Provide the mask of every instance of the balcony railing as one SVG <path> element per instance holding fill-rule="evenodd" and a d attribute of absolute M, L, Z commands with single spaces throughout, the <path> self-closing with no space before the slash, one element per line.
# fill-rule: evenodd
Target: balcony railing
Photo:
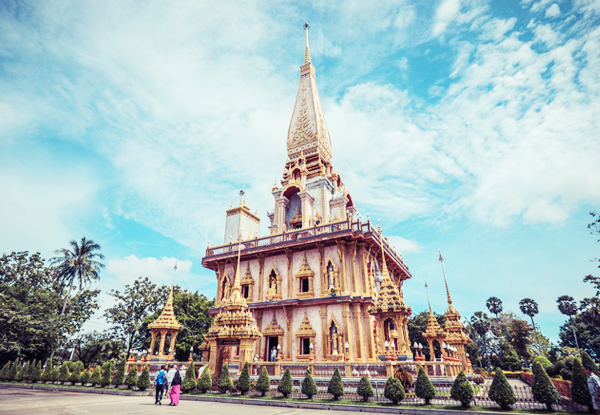
<path fill-rule="evenodd" d="M 239 244 L 242 244 L 242 252 L 259 248 L 269 247 L 292 242 L 314 239 L 347 231 L 352 231 L 353 233 L 372 234 L 378 234 L 378 230 L 370 222 L 352 221 L 349 219 L 346 221 L 341 221 L 315 226 L 310 228 L 306 228 L 240 241 L 233 241 L 227 244 L 209 246 L 206 251 L 206 258 L 228 254 L 237 253 Z M 381 238 L 386 249 L 386 255 L 390 256 L 408 272 L 408 264 L 395 251 L 390 245 L 386 238 Z"/>

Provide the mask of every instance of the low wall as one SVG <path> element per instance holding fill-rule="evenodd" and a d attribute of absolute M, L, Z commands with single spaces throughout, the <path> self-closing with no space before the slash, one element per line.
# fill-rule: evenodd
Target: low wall
<path fill-rule="evenodd" d="M 562 380 L 551 378 L 552 382 L 561 396 L 571 399 L 571 382 L 569 381 Z M 533 373 L 521 372 L 521 379 L 531 385 L 533 384 L 534 377 Z"/>

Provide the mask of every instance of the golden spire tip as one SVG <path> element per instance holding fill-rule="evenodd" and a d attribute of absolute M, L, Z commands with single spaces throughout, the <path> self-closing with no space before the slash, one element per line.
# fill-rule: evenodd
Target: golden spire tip
<path fill-rule="evenodd" d="M 306 46 L 304 63 L 307 63 L 311 61 L 309 49 L 308 35 L 308 31 L 310 27 L 310 26 L 306 21 L 304 25 L 304 26 L 306 37 Z"/>

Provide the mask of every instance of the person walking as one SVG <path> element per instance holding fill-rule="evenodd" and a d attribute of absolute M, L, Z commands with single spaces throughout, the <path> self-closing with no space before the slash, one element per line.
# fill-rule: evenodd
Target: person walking
<path fill-rule="evenodd" d="M 155 381 L 155 404 L 162 405 L 161 401 L 163 398 L 163 394 L 166 381 L 166 376 L 165 367 L 166 366 L 162 365 L 156 376 Z"/>
<path fill-rule="evenodd" d="M 596 415 L 600 415 L 600 399 L 599 395 L 600 387 L 600 378 L 593 372 L 593 368 L 585 363 L 582 368 L 585 374 L 588 376 L 587 383 L 593 405 Z"/>
<path fill-rule="evenodd" d="M 174 378 L 175 373 L 177 373 L 177 370 L 176 370 L 174 365 L 169 365 L 168 368 L 169 369 L 166 376 L 167 378 L 167 386 L 166 395 L 167 393 L 170 397 L 171 386 L 172 388 L 172 382 Z"/>
<path fill-rule="evenodd" d="M 175 372 L 171 386 L 171 390 L 170 397 L 171 401 L 170 406 L 174 406 L 178 405 L 179 401 L 181 384 L 182 383 L 182 379 L 180 375 L 180 372 L 176 371 Z"/>

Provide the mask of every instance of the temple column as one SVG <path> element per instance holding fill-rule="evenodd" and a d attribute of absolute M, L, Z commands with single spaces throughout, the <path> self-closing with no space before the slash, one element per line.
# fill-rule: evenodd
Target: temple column
<path fill-rule="evenodd" d="M 351 261 L 352 296 L 359 296 L 359 290 L 360 292 L 357 267 L 356 261 L 357 259 L 356 242 L 350 242 L 348 245 L 349 256 Z"/>
<path fill-rule="evenodd" d="M 263 301 L 264 272 L 264 258 L 265 260 L 264 254 L 259 254 L 258 257 L 259 268 L 258 285 L 258 302 L 262 302 Z"/>
<path fill-rule="evenodd" d="M 282 233 L 284 229 L 284 224 L 286 223 L 285 216 L 286 209 L 289 207 L 289 200 L 284 195 L 276 199 L 276 219 L 279 232 Z M 286 227 L 287 229 L 287 224 Z"/>
<path fill-rule="evenodd" d="M 308 191 L 298 192 L 298 195 L 301 201 L 302 217 L 302 228 L 309 228 L 309 220 L 311 216 L 311 209 L 314 199 Z"/>
<path fill-rule="evenodd" d="M 361 304 L 353 304 L 353 315 L 355 324 L 356 342 L 356 349 L 357 351 L 356 356 L 356 360 L 361 361 L 365 361 L 364 352 L 364 337 L 363 322 Z"/>
<path fill-rule="evenodd" d="M 286 316 L 287 330 L 286 334 L 287 340 L 286 344 L 287 348 L 286 359 L 288 361 L 292 361 L 292 350 L 293 340 L 292 327 L 293 309 L 290 307 L 284 307 L 285 314 Z"/>
<path fill-rule="evenodd" d="M 339 278 L 341 283 L 339 284 L 341 285 L 340 289 L 342 295 L 348 295 L 348 282 L 346 268 L 346 257 L 345 253 L 346 245 L 345 241 L 337 241 L 338 249 L 338 256 L 340 264 L 339 267 L 339 273 L 341 274 Z"/>
<path fill-rule="evenodd" d="M 172 354 L 173 356 L 175 353 L 175 343 L 178 332 L 171 332 L 171 336 L 170 347 L 171 352 L 170 355 Z"/>
<path fill-rule="evenodd" d="M 368 275 L 366 265 L 366 243 L 357 243 L 358 269 L 358 276 L 360 288 L 363 296 L 367 296 L 368 291 L 368 281 L 367 283 Z"/>
<path fill-rule="evenodd" d="M 377 361 L 375 342 L 372 320 L 371 321 L 370 315 L 367 310 L 367 305 L 363 305 L 363 315 L 365 323 L 365 328 L 367 331 L 366 336 L 368 344 L 368 359 L 372 361 Z"/>
<path fill-rule="evenodd" d="M 286 252 L 287 266 L 287 280 L 288 292 L 287 299 L 289 299 L 293 298 L 293 271 L 293 249 L 286 249 L 285 252 Z"/>
<path fill-rule="evenodd" d="M 159 356 L 163 356 L 164 354 L 164 350 L 166 335 L 166 331 L 164 330 L 160 330 L 161 338 L 159 349 Z"/>
<path fill-rule="evenodd" d="M 319 260 L 320 283 L 321 293 L 321 297 L 328 295 L 328 287 L 326 279 L 326 275 L 325 266 L 323 262 L 324 260 L 324 245 L 321 243 L 317 243 L 317 249 Z"/>
<path fill-rule="evenodd" d="M 154 354 L 154 349 L 157 333 L 155 330 L 152 330 L 151 335 L 152 333 L 152 337 L 150 349 L 150 356 L 151 358 Z"/>
<path fill-rule="evenodd" d="M 327 305 L 320 305 L 320 312 L 322 332 L 322 356 L 321 361 L 325 361 L 328 353 L 327 342 Z"/>
<path fill-rule="evenodd" d="M 351 339 L 354 337 L 353 331 L 349 321 L 350 315 L 350 307 L 349 303 L 342 303 L 342 314 L 343 322 L 345 329 L 346 336 L 346 341 L 350 345 L 349 354 L 351 355 L 353 354 L 352 341 Z M 346 353 L 345 342 L 341 345 L 343 352 L 344 357 Z"/>

